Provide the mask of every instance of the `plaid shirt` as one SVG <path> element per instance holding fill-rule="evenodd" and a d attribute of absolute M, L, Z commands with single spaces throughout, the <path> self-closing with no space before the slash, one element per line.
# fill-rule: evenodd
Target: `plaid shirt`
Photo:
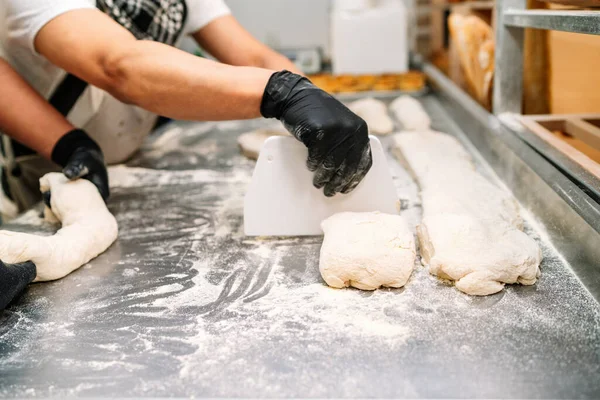
<path fill-rule="evenodd" d="M 150 40 L 172 45 L 176 43 L 182 33 L 187 16 L 187 6 L 185 0 L 97 0 L 97 8 L 104 12 L 121 25 L 132 33 L 137 39 L 144 40 Z"/>

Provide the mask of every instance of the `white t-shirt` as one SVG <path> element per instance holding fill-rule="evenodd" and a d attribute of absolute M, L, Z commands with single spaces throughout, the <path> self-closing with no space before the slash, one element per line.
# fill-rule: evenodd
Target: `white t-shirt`
<path fill-rule="evenodd" d="M 52 64 L 34 50 L 34 42 L 36 35 L 43 26 L 61 14 L 78 9 L 97 9 L 96 0 L 3 0 L 5 9 L 0 11 L 0 52 L 27 81 L 45 98 L 50 98 L 56 88 L 66 76 L 66 72 Z M 86 130 L 102 147 L 107 162 L 112 164 L 124 161 L 138 149 L 156 121 L 156 115 L 140 108 L 122 103 L 104 91 L 89 85 L 68 115 L 68 119 L 75 126 Z M 177 46 L 183 37 L 197 31 L 215 19 L 231 13 L 223 0 L 127 0 L 119 2 L 112 0 L 98 0 L 98 7 L 131 31 L 136 34 L 137 25 L 131 26 L 131 20 L 120 19 L 118 9 L 111 15 L 111 7 L 116 3 L 130 3 L 122 8 L 128 8 L 132 18 L 144 18 L 143 26 L 152 22 L 157 25 L 150 28 L 152 39 Z M 179 35 L 170 35 L 173 26 L 179 26 Z M 183 16 L 183 22 L 179 16 L 173 21 L 167 20 L 175 14 Z"/>

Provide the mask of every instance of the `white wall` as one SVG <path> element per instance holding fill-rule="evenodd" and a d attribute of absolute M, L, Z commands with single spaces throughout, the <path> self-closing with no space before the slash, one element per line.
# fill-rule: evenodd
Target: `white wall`
<path fill-rule="evenodd" d="M 329 55 L 329 14 L 330 0 L 226 0 L 234 15 L 246 29 L 264 43 L 274 48 L 295 48 L 318 47 L 322 48 L 326 55 Z"/>

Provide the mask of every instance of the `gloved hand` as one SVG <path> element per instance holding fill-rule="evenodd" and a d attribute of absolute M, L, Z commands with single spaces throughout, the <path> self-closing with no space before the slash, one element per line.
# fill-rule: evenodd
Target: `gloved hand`
<path fill-rule="evenodd" d="M 22 292 L 25 287 L 35 279 L 37 273 L 35 264 L 30 261 L 28 262 L 17 264 L 6 264 L 0 261 L 0 311 L 4 309 L 14 298 Z"/>
<path fill-rule="evenodd" d="M 53 162 L 63 167 L 63 173 L 68 179 L 73 180 L 80 178 L 86 179 L 93 183 L 98 189 L 102 197 L 106 201 L 109 196 L 108 172 L 105 165 L 102 151 L 95 141 L 88 136 L 83 130 L 76 129 L 67 133 L 56 143 L 51 156 Z"/>
<path fill-rule="evenodd" d="M 306 78 L 287 71 L 281 71 L 272 75 L 265 89 L 261 105 L 261 114 L 266 118 L 277 118 L 299 140 L 305 144 L 309 151 L 307 165 L 310 170 L 315 172 L 313 181 L 314 187 L 323 188 L 325 195 L 329 197 L 339 193 L 348 193 L 356 187 L 367 173 L 372 165 L 372 159 L 366 122 L 333 97 L 315 86 Z"/>

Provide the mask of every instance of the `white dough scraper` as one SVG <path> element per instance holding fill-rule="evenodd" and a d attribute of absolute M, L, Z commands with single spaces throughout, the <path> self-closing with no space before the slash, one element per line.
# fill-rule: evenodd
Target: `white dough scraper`
<path fill-rule="evenodd" d="M 397 214 L 398 197 L 381 143 L 376 137 L 370 136 L 373 163 L 372 167 L 361 183 L 350 194 L 338 194 L 329 198 L 324 195 L 322 189 L 317 189 L 312 185 L 313 173 L 306 168 L 306 160 L 309 153 L 302 143 L 291 137 L 275 136 L 266 140 L 261 149 L 249 188 L 245 197 L 244 208 L 244 224 L 245 234 L 249 236 L 303 236 L 323 234 L 320 225 L 323 220 L 336 213 L 345 211 L 360 212 L 378 211 L 391 214 Z"/>

